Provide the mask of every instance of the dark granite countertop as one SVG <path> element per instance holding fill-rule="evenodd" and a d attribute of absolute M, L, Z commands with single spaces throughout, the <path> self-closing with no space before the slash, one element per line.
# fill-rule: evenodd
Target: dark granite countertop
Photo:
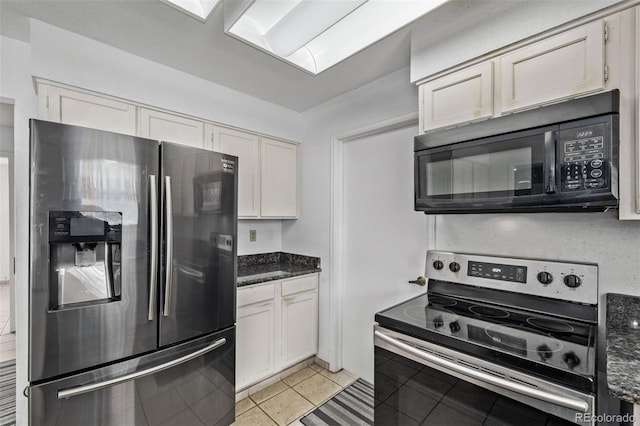
<path fill-rule="evenodd" d="M 620 399 L 636 404 L 640 404 L 640 297 L 610 293 L 607 296 L 607 321 L 606 342 L 607 364 L 607 381 L 609 392 Z"/>
<path fill-rule="evenodd" d="M 237 285 L 238 287 L 297 276 L 320 272 L 320 258 L 295 254 L 279 252 L 261 254 L 238 256 L 238 268 Z"/>

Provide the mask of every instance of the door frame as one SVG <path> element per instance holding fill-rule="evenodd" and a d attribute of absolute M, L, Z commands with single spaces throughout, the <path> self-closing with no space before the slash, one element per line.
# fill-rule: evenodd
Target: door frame
<path fill-rule="evenodd" d="M 330 251 L 331 278 L 329 288 L 329 311 L 330 315 L 329 336 L 329 369 L 333 372 L 339 371 L 343 367 L 342 346 L 343 332 L 343 298 L 345 266 L 344 229 L 345 223 L 344 200 L 344 144 L 355 140 L 404 128 L 418 125 L 418 110 L 412 111 L 332 136 L 331 145 L 331 215 L 330 232 L 331 236 Z M 435 220 L 432 216 L 428 216 L 427 224 L 428 238 L 427 244 L 429 248 L 434 247 L 434 232 L 429 231 L 435 227 Z"/>
<path fill-rule="evenodd" d="M 12 98 L 0 97 L 0 104 L 11 107 L 13 117 L 11 125 L 12 133 L 9 144 L 0 144 L 0 157 L 8 158 L 9 218 L 9 280 L 10 294 L 9 327 L 11 332 L 15 333 L 16 329 L 16 305 L 15 300 L 16 296 L 15 279 L 15 202 L 15 182 L 14 175 L 15 159 L 14 155 L 15 133 L 15 102 Z"/>

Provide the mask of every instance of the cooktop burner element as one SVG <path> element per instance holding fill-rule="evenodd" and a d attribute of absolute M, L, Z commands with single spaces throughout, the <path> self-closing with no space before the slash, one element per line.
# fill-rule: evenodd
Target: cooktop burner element
<path fill-rule="evenodd" d="M 454 306 L 458 303 L 457 302 L 456 300 L 448 297 L 437 296 L 435 297 L 431 297 L 429 300 L 430 304 L 437 305 L 446 307 L 450 306 Z"/>
<path fill-rule="evenodd" d="M 468 306 L 468 310 L 473 313 L 482 317 L 497 318 L 506 318 L 510 315 L 507 311 L 500 309 L 477 305 L 473 305 L 469 307 Z"/>
<path fill-rule="evenodd" d="M 550 318 L 536 317 L 527 318 L 526 322 L 533 326 L 543 330 L 554 332 L 563 333 L 570 333 L 574 332 L 575 328 L 571 325 L 567 323 L 560 320 Z"/>
<path fill-rule="evenodd" d="M 427 327 L 432 326 L 439 327 L 443 322 L 442 317 L 437 317 L 430 321 L 425 314 L 425 309 L 428 309 L 424 306 L 409 306 L 404 309 L 404 314 L 407 318 L 412 320 L 419 324 L 422 324 Z M 439 311 L 454 315 L 453 312 L 446 309 L 442 309 Z"/>

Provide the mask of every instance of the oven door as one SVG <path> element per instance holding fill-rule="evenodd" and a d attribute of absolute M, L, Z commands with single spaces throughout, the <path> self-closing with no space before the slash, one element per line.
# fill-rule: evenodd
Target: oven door
<path fill-rule="evenodd" d="M 595 412 L 595 396 L 577 391 L 557 384 L 437 345 L 386 329 L 376 325 L 374 329 L 375 357 L 375 423 L 383 425 L 417 424 L 490 425 L 556 425 L 593 424 Z"/>
<path fill-rule="evenodd" d="M 537 206 L 556 202 L 555 137 L 557 126 L 541 128 L 421 150 L 415 153 L 415 209 L 431 213 L 455 213 L 526 209 Z"/>

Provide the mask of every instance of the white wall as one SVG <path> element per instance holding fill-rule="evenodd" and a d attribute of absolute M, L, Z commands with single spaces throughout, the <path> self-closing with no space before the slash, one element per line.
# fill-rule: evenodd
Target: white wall
<path fill-rule="evenodd" d="M 162 65 L 42 22 L 31 19 L 32 75 L 170 110 L 283 138 L 299 141 L 302 135 L 301 114 Z"/>
<path fill-rule="evenodd" d="M 436 249 L 445 250 L 520 257 L 528 257 L 583 262 L 596 262 L 599 266 L 600 293 L 615 292 L 640 295 L 640 221 L 618 221 L 616 210 L 604 213 L 575 213 L 497 214 L 441 215 L 436 217 Z"/>
<path fill-rule="evenodd" d="M 10 251 L 9 206 L 9 168 L 8 159 L 0 157 L 0 281 L 8 281 L 10 271 L 9 267 L 10 263 Z"/>
<path fill-rule="evenodd" d="M 31 53 L 29 44 L 5 37 L 0 36 L 0 96 L 15 100 L 14 119 L 15 123 L 23 123 L 14 127 L 15 204 L 17 212 L 24 212 L 28 211 L 29 152 L 27 123 L 29 118 L 37 116 L 37 99 L 35 95 L 29 70 L 31 63 Z M 16 315 L 16 388 L 22 390 L 27 384 L 27 353 L 28 345 L 27 341 L 28 313 L 27 309 L 28 299 L 28 235 L 29 217 L 25 214 L 16 214 L 16 270 L 15 281 L 17 310 Z M 26 424 L 27 412 L 27 400 L 18 391 L 16 405 L 17 424 Z"/>
<path fill-rule="evenodd" d="M 238 255 L 256 254 L 261 253 L 277 252 L 282 251 L 282 220 L 238 220 L 238 233 L 237 237 L 238 243 Z M 256 241 L 251 242 L 249 236 L 250 230 L 256 230 Z"/>
<path fill-rule="evenodd" d="M 282 221 L 282 246 L 285 251 L 321 257 L 321 270 L 319 288 L 319 357 L 325 360 L 330 360 L 329 346 L 330 332 L 330 280 L 332 269 L 330 258 L 331 249 L 331 141 L 333 136 L 412 111 L 417 110 L 417 89 L 409 83 L 409 68 L 394 73 L 327 102 L 303 113 L 303 126 L 305 130 L 300 158 L 301 184 L 301 218 L 295 221 Z"/>

